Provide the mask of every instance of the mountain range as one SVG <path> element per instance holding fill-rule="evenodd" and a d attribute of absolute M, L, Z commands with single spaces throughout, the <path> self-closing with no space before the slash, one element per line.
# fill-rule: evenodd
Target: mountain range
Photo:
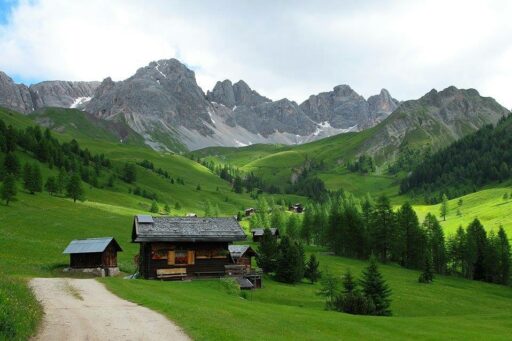
<path fill-rule="evenodd" d="M 386 153 L 390 146 L 398 147 L 405 142 L 432 140 L 431 144 L 444 145 L 446 141 L 452 141 L 488 123 L 495 123 L 508 111 L 491 98 L 481 97 L 475 89 L 463 90 L 451 87 L 439 92 L 433 90 L 419 99 L 399 103 L 385 88 L 378 94 L 366 99 L 357 93 L 349 85 L 338 85 L 330 91 L 312 95 L 300 104 L 285 98 L 274 101 L 255 91 L 243 79 L 233 84 L 230 80 L 218 81 L 213 89 L 205 93 L 197 84 L 194 72 L 176 59 L 154 61 L 136 71 L 134 75 L 124 80 L 115 82 L 110 78 L 97 82 L 46 81 L 28 86 L 17 84 L 5 74 L 0 71 L 0 105 L 25 114 L 42 112 L 45 107 L 74 108 L 82 110 L 98 119 L 117 124 L 124 124 L 143 137 L 146 144 L 157 150 L 183 151 L 199 149 L 210 146 L 230 146 L 241 147 L 258 143 L 301 144 L 341 133 L 360 131 L 374 127 L 375 133 L 365 141 L 362 151 L 372 154 Z"/>

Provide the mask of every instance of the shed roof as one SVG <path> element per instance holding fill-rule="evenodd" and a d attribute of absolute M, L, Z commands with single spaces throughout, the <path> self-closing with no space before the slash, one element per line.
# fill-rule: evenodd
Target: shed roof
<path fill-rule="evenodd" d="M 253 236 L 263 236 L 265 228 L 258 228 L 256 229 L 252 229 L 252 232 Z M 279 232 L 277 228 L 270 228 L 271 234 L 274 235 L 279 235 Z"/>
<path fill-rule="evenodd" d="M 238 283 L 240 287 L 240 289 L 250 289 L 254 288 L 254 286 L 247 278 L 237 277 L 236 280 Z"/>
<path fill-rule="evenodd" d="M 102 238 L 91 238 L 79 240 L 72 240 L 66 248 L 63 253 L 66 254 L 96 253 L 103 252 L 107 248 L 109 244 L 113 242 L 117 250 L 118 251 L 122 251 L 121 247 L 113 237 L 104 237 Z"/>
<path fill-rule="evenodd" d="M 251 255 L 251 256 L 256 254 L 254 250 L 248 245 L 230 245 L 229 244 L 228 249 L 232 258 L 233 259 L 237 259 L 241 257 L 246 253 Z"/>
<path fill-rule="evenodd" d="M 235 218 L 202 218 L 180 217 L 153 217 L 153 223 L 141 223 L 136 215 L 133 223 L 132 238 L 132 242 L 173 241 L 188 241 L 192 242 L 203 241 L 223 241 L 228 242 L 246 239 L 246 235 Z"/>

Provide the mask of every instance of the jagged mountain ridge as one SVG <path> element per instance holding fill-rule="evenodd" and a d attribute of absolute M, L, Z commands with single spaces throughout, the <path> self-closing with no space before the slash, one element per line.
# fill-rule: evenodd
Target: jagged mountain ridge
<path fill-rule="evenodd" d="M 4 73 L 0 71 L 0 105 L 13 110 L 26 114 L 42 108 L 49 107 L 79 108 L 92 97 L 95 89 L 99 86 L 100 82 L 95 81 L 91 82 L 53 81 L 46 81 L 34 84 L 29 87 L 23 84 L 17 84 L 8 76 Z"/>
<path fill-rule="evenodd" d="M 0 72 L 0 105 L 25 113 L 29 113 L 48 106 L 61 107 L 76 107 L 104 120 L 123 122 L 143 137 L 147 144 L 158 150 L 193 150 L 211 146 L 242 146 L 259 143 L 301 144 L 345 132 L 363 130 L 377 125 L 394 112 L 415 113 L 407 120 L 393 120 L 384 130 L 379 129 L 374 141 L 368 142 L 368 152 L 375 154 L 386 145 L 395 145 L 413 128 L 423 132 L 422 122 L 416 127 L 423 114 L 409 101 L 401 104 L 384 89 L 378 94 L 365 99 L 346 84 L 337 86 L 331 91 L 312 95 L 300 105 L 286 98 L 274 101 L 260 94 L 243 81 L 233 83 L 229 80 L 219 81 L 212 90 L 205 94 L 196 81 L 194 72 L 176 59 L 154 61 L 146 66 L 138 69 L 134 75 L 122 81 L 114 82 L 110 77 L 100 82 L 67 82 L 57 81 L 43 82 L 27 87 L 22 84 L 16 84 L 6 75 Z M 483 116 L 470 115 L 453 126 L 443 123 L 443 113 L 456 117 L 474 109 L 463 104 L 455 105 L 452 109 L 439 107 L 438 114 L 425 121 L 432 125 L 441 127 L 447 139 L 456 139 L 463 134 L 461 130 L 473 130 L 487 123 L 494 123 L 505 109 L 496 103 L 498 107 L 490 105 Z M 427 100 L 422 98 L 421 107 L 435 107 L 422 102 Z"/>

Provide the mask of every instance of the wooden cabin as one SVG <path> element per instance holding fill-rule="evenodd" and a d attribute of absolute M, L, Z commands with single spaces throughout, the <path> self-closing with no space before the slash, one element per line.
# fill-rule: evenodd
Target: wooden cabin
<path fill-rule="evenodd" d="M 296 203 L 294 204 L 289 206 L 289 211 L 290 211 L 297 213 L 302 213 L 304 210 L 304 208 L 302 204 L 300 203 Z"/>
<path fill-rule="evenodd" d="M 246 217 L 248 217 L 255 213 L 257 211 L 253 208 L 248 208 L 244 210 L 244 213 Z"/>
<path fill-rule="evenodd" d="M 113 237 L 105 237 L 101 238 L 93 238 L 78 240 L 72 240 L 63 253 L 70 255 L 70 269 L 104 269 L 107 275 L 112 275 L 118 272 L 117 263 L 117 252 L 122 251 L 121 247 Z"/>
<path fill-rule="evenodd" d="M 210 276 L 220 277 L 225 275 L 226 267 L 233 264 L 230 257 L 229 244 L 235 241 L 246 240 L 246 235 L 235 218 L 206 218 L 172 217 L 165 216 L 157 217 L 139 215 L 134 218 L 132 230 L 132 242 L 140 244 L 139 262 L 139 274 L 146 279 L 174 279 L 193 278 L 205 276 Z"/>
<path fill-rule="evenodd" d="M 228 248 L 230 255 L 231 260 L 233 264 L 242 265 L 246 266 L 246 267 L 250 268 L 252 263 L 252 257 L 256 257 L 256 252 L 248 245 L 229 245 Z"/>
<path fill-rule="evenodd" d="M 230 256 L 233 266 L 226 266 L 226 274 L 230 276 L 238 276 L 237 280 L 242 290 L 248 290 L 250 289 L 261 288 L 262 284 L 261 279 L 261 273 L 253 270 L 252 267 L 252 259 L 258 254 L 248 245 L 229 245 Z"/>
<path fill-rule="evenodd" d="M 264 231 L 265 229 L 262 228 L 252 229 L 252 238 L 254 242 L 260 242 L 262 237 L 263 237 Z M 271 234 L 277 239 L 279 236 L 279 230 L 276 228 L 270 228 Z"/>

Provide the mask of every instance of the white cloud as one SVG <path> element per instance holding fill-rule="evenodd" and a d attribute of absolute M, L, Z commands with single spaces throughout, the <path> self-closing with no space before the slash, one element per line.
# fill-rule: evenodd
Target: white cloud
<path fill-rule="evenodd" d="M 208 2 L 95 0 L 89 1 L 21 1 L 13 10 L 7 24 L 0 27 L 0 70 L 27 79 L 100 80 L 110 75 L 115 80 L 127 78 L 138 68 L 153 60 L 176 57 L 194 69 L 199 83 L 206 90 L 211 88 L 217 80 L 228 78 L 234 80 L 243 79 L 261 93 L 274 99 L 285 97 L 301 102 L 310 94 L 328 90 L 338 84 L 346 83 L 367 97 L 385 87 L 398 99 L 416 98 L 433 88 L 440 89 L 450 85 L 478 88 L 482 94 L 494 97 L 504 105 L 512 108 L 512 95 L 509 89 L 512 76 L 512 22 L 510 18 L 512 7 L 511 1 L 416 1 L 322 2 L 262 1 L 258 2 L 212 1 Z"/>

